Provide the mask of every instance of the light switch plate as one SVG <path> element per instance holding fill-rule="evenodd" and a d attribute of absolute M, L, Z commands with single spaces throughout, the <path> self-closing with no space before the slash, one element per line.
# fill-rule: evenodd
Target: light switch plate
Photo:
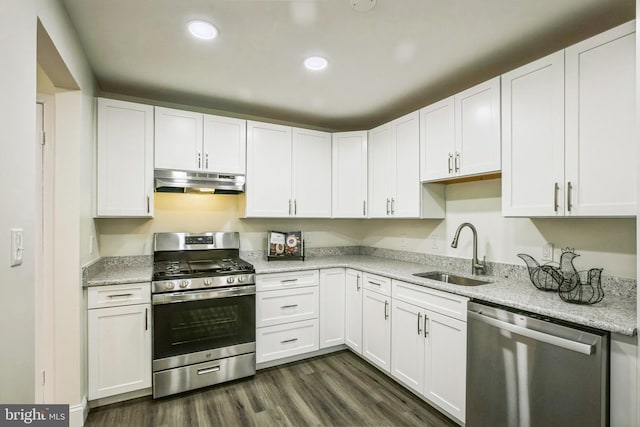
<path fill-rule="evenodd" d="M 542 261 L 546 261 L 548 262 L 553 261 L 553 244 L 551 243 L 545 243 L 547 244 L 543 245 L 542 251 L 542 255 L 541 259 Z"/>
<path fill-rule="evenodd" d="M 11 242 L 10 263 L 11 267 L 17 266 L 22 264 L 23 262 L 24 247 L 23 244 L 23 229 L 19 228 L 11 228 Z"/>

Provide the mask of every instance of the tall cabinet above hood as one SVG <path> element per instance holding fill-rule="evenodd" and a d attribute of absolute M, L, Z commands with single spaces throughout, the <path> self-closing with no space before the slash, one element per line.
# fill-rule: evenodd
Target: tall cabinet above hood
<path fill-rule="evenodd" d="M 154 172 L 154 185 L 156 192 L 165 192 L 180 193 L 189 192 L 198 193 L 231 194 L 236 194 L 244 192 L 245 184 L 245 176 L 238 174 L 224 174 L 200 172 L 177 171 L 171 170 L 156 169 Z"/>

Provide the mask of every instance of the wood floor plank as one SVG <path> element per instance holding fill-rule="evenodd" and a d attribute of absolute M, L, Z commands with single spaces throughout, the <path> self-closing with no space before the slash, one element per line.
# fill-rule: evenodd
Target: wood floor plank
<path fill-rule="evenodd" d="M 244 427 L 363 426 L 401 426 L 448 427 L 457 425 L 398 384 L 392 379 L 349 351 L 343 351 L 259 371 L 253 378 L 240 380 L 156 400 L 145 398 L 92 409 L 85 425 L 89 427 L 185 427 L 240 426 Z"/>

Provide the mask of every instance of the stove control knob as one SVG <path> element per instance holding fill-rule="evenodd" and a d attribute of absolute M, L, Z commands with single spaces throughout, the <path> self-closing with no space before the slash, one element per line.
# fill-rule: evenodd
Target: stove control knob
<path fill-rule="evenodd" d="M 234 277 L 228 277 L 226 280 L 227 283 L 229 284 L 233 284 L 235 280 Z"/>
<path fill-rule="evenodd" d="M 171 290 L 175 288 L 175 283 L 173 282 L 168 282 L 169 283 L 166 283 L 165 287 L 167 288 L 165 289 Z"/>
<path fill-rule="evenodd" d="M 213 282 L 211 278 L 205 278 L 204 281 L 204 285 L 206 286 L 210 286 L 214 283 Z"/>
<path fill-rule="evenodd" d="M 182 280 L 180 283 L 180 288 L 185 288 L 189 286 L 189 281 L 187 280 Z"/>
<path fill-rule="evenodd" d="M 246 280 L 245 276 L 241 276 L 238 278 L 238 282 L 240 283 L 244 283 Z"/>

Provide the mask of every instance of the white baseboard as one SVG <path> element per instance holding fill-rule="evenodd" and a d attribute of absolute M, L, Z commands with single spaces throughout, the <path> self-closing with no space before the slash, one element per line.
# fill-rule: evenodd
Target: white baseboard
<path fill-rule="evenodd" d="M 88 414 L 89 409 L 87 399 L 85 395 L 82 400 L 80 404 L 74 405 L 70 405 L 69 410 L 69 427 L 83 427 Z"/>

